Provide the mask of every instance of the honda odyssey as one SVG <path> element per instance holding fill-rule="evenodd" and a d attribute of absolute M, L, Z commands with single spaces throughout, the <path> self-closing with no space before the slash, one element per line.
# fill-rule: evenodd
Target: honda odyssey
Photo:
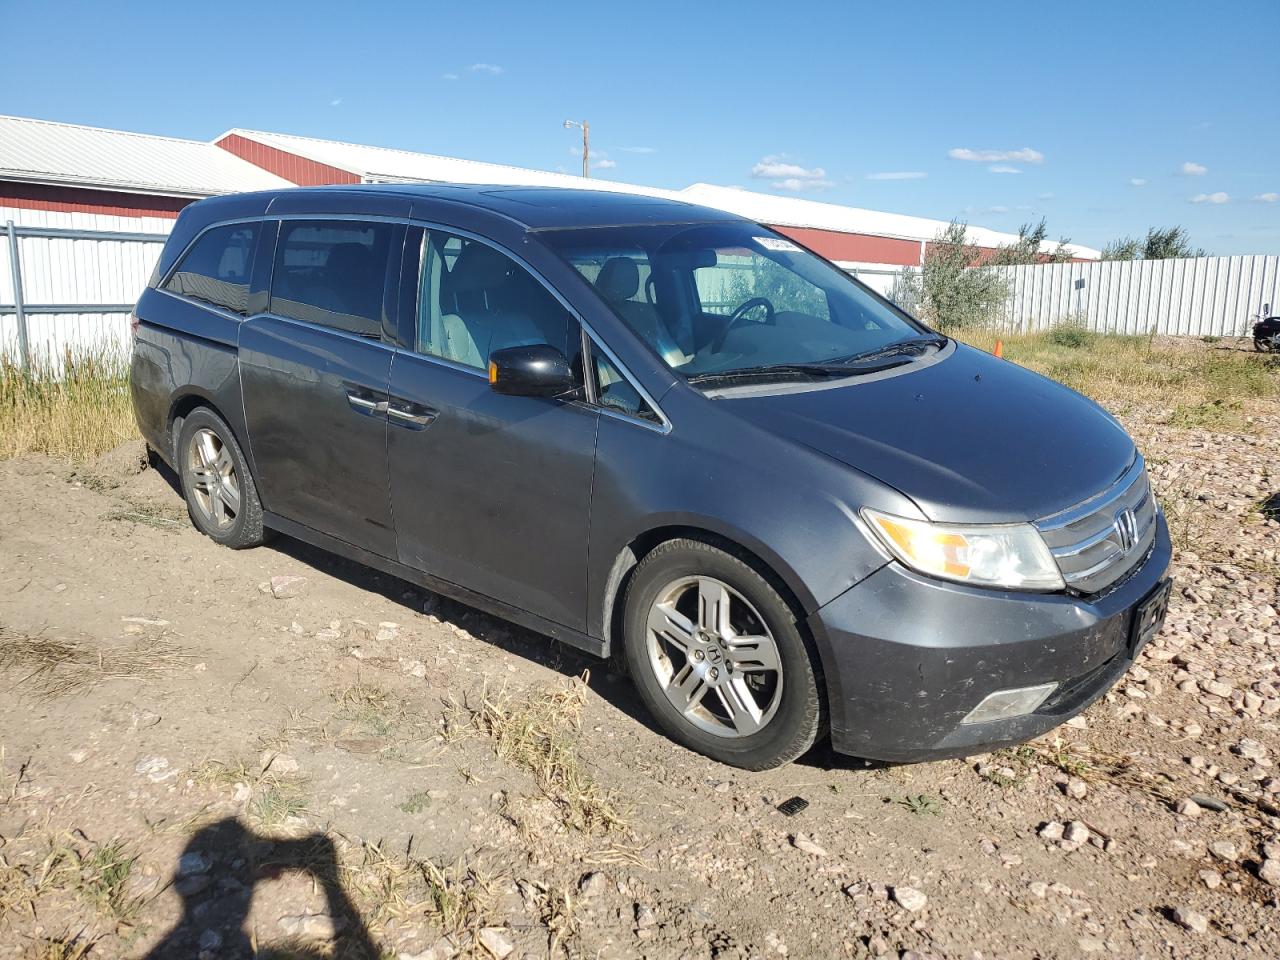
<path fill-rule="evenodd" d="M 131 387 L 144 438 L 177 471 L 194 526 L 219 543 L 242 549 L 280 531 L 624 664 L 654 719 L 678 742 L 725 763 L 758 770 L 793 760 L 828 732 L 836 751 L 887 761 L 914 761 L 984 750 L 1044 733 L 1104 694 L 1163 624 L 1171 540 L 1138 451 L 1115 419 L 1072 390 L 933 331 L 780 232 L 717 210 L 627 193 L 501 186 L 375 185 L 274 191 L 206 199 L 184 209 L 136 308 Z"/>

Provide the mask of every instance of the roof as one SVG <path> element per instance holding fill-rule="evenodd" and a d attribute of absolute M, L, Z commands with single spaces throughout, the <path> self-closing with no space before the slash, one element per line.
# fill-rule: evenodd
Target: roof
<path fill-rule="evenodd" d="M 0 179 L 45 184 L 62 184 L 148 194 L 201 197 L 216 194 L 290 186 L 289 182 L 231 154 L 211 143 L 9 116 L 0 116 Z"/>
<path fill-rule="evenodd" d="M 705 183 L 696 183 L 679 192 L 679 196 L 687 201 L 730 211 L 744 218 L 777 226 L 820 229 L 849 233 L 858 233 L 914 240 L 931 240 L 949 225 L 947 221 L 890 213 L 790 197 L 772 195 Z M 967 231 L 970 242 L 978 246 L 992 248 L 1017 241 L 1017 235 L 968 225 Z M 1065 248 L 1081 258 L 1099 259 L 1100 251 L 1069 242 Z M 1047 241 L 1041 245 L 1042 252 L 1052 253 L 1058 243 Z"/>
<path fill-rule="evenodd" d="M 217 137 L 217 141 L 234 134 L 345 171 L 369 181 L 464 183 L 582 188 L 583 178 L 573 175 L 360 144 L 236 128 Z M 744 218 L 774 225 L 930 241 L 948 225 L 948 221 L 903 215 L 701 183 L 676 191 L 592 178 L 591 190 L 661 197 L 728 211 Z M 1017 235 L 971 226 L 967 229 L 972 242 L 979 246 L 994 247 L 1015 242 Z M 1100 251 L 1070 243 L 1066 247 L 1077 257 L 1098 259 Z M 1046 254 L 1056 249 L 1056 243 L 1048 242 L 1041 247 Z"/>

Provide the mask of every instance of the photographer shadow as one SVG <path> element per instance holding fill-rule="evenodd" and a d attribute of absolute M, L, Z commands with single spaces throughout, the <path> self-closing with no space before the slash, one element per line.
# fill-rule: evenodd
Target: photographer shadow
<path fill-rule="evenodd" d="M 202 956 L 224 960 L 377 960 L 381 955 L 360 915 L 344 891 L 340 877 L 336 850 L 330 837 L 316 832 L 300 838 L 277 839 L 259 836 L 235 818 L 225 818 L 194 833 L 180 856 L 174 887 L 183 899 L 183 914 L 175 926 L 145 955 L 144 960 L 193 960 Z M 256 884 L 291 873 L 307 874 L 325 895 L 326 914 L 298 917 L 300 929 L 276 943 L 257 944 L 245 930 Z"/>

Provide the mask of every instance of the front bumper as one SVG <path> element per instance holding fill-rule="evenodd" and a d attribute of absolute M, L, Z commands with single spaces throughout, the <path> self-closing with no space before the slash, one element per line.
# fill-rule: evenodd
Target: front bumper
<path fill-rule="evenodd" d="M 838 752 L 888 762 L 910 762 L 964 755 L 1033 738 L 1074 716 L 1103 694 L 1127 671 L 1138 651 L 1130 646 L 1135 609 L 1166 576 L 1172 552 L 1165 518 L 1160 513 L 1155 541 L 1147 558 L 1123 581 L 1101 597 L 1085 599 L 1068 595 L 995 591 L 928 579 L 892 562 L 813 614 L 808 622 L 822 650 L 828 686 L 833 746 Z M 996 691 L 1052 682 L 1060 684 L 1035 712 L 1007 719 L 962 725 L 961 720 L 988 695 Z"/>

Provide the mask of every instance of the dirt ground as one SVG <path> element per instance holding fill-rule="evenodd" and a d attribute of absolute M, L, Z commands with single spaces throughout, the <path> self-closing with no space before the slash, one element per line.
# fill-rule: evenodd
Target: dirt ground
<path fill-rule="evenodd" d="M 481 957 L 1076 957 L 1089 952 L 1148 957 L 1272 957 L 1280 955 L 1280 632 L 1277 563 L 1280 546 L 1280 412 L 1257 410 L 1250 435 L 1231 436 L 1166 427 L 1167 409 L 1120 412 L 1147 455 L 1175 537 L 1177 588 L 1167 626 L 1122 684 L 1078 719 L 1027 747 L 961 760 L 880 769 L 818 749 L 794 765 L 758 775 L 721 766 L 676 747 L 655 730 L 618 671 L 508 624 L 284 538 L 256 551 L 230 552 L 195 533 L 163 472 L 142 468 L 138 447 L 126 447 L 88 469 L 31 457 L 0 464 L 0 958 Z M 796 795 L 809 807 L 789 818 L 776 805 Z"/>

